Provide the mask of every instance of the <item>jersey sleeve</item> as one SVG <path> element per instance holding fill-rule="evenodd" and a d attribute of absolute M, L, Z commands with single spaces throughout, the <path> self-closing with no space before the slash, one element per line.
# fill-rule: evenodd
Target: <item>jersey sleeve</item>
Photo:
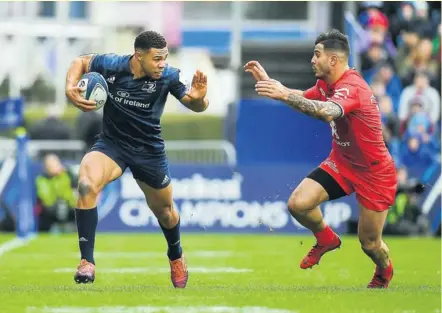
<path fill-rule="evenodd" d="M 169 90 L 172 95 L 178 100 L 182 99 L 185 95 L 187 91 L 187 87 L 186 86 L 180 79 L 180 72 L 181 71 L 177 70 L 171 75 L 170 81 Z"/>
<path fill-rule="evenodd" d="M 333 96 L 328 100 L 335 103 L 341 107 L 343 114 L 343 116 L 357 109 L 361 106 L 361 103 L 358 95 L 358 91 L 357 87 L 344 83 L 339 85 L 335 88 Z"/>
<path fill-rule="evenodd" d="M 122 61 L 123 57 L 115 54 L 94 54 L 91 59 L 89 63 L 89 67 L 88 72 L 97 72 L 101 74 L 105 77 L 108 76 L 108 72 L 115 72 L 119 71 L 119 70 L 122 65 Z"/>
<path fill-rule="evenodd" d="M 318 100 L 321 98 L 321 94 L 319 89 L 318 87 L 318 83 L 317 81 L 316 85 L 304 91 L 303 96 L 308 99 L 313 100 Z"/>

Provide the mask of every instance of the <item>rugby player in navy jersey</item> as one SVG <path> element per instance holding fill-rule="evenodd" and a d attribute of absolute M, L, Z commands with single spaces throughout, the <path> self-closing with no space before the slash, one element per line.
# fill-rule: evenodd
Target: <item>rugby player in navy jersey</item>
<path fill-rule="evenodd" d="M 169 92 L 185 106 L 196 113 L 206 111 L 209 103 L 206 97 L 207 89 L 207 77 L 200 70 L 194 74 L 190 90 L 179 80 L 179 69 L 169 66 L 166 62 L 168 54 L 167 42 L 163 36 L 153 31 L 145 31 L 137 36 L 134 43 L 134 51 L 133 55 L 98 54 L 84 55 L 74 59 L 68 71 L 66 81 L 66 95 L 76 107 L 84 111 L 95 110 L 95 102 L 84 99 L 81 95 L 82 89 L 76 86 L 84 73 L 91 72 L 99 72 L 106 79 L 109 89 L 108 99 L 104 107 L 103 118 L 103 129 L 95 144 L 81 161 L 78 189 L 79 196 L 75 212 L 77 224 L 81 260 L 74 277 L 76 283 L 87 283 L 95 281 L 94 241 L 98 222 L 97 205 L 97 198 L 104 186 L 121 176 L 125 169 L 129 168 L 145 196 L 148 205 L 158 220 L 168 245 L 167 255 L 169 259 L 172 283 L 175 288 L 185 288 L 188 278 L 188 272 L 180 241 L 180 217 L 173 205 L 171 181 L 165 150 L 164 142 L 161 136 L 160 118 Z"/>

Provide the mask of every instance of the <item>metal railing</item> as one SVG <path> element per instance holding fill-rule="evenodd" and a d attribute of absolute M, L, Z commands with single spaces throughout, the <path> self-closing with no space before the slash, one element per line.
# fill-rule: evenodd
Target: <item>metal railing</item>
<path fill-rule="evenodd" d="M 179 140 L 175 141 L 166 141 L 166 149 L 168 157 L 170 163 L 192 163 L 215 164 L 227 164 L 231 166 L 235 166 L 237 160 L 235 147 L 230 142 L 223 140 L 213 140 L 191 141 L 184 140 L 182 141 Z"/>
<path fill-rule="evenodd" d="M 230 142 L 223 140 L 203 140 L 199 141 L 183 140 L 184 141 L 177 140 L 175 141 L 166 141 L 166 148 L 169 163 L 188 163 L 197 164 L 224 165 L 236 166 L 236 151 L 234 147 Z M 80 161 L 84 155 L 85 149 L 85 142 L 77 140 L 30 140 L 28 146 L 28 153 L 31 158 L 39 158 L 46 153 L 51 152 L 56 152 L 61 154 L 63 158 Z M 16 143 L 14 139 L 0 139 L 0 160 L 4 160 L 9 156 L 15 153 Z"/>

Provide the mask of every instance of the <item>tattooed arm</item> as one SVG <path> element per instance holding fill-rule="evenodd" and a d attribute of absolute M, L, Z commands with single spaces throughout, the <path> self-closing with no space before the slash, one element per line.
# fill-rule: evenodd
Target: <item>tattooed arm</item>
<path fill-rule="evenodd" d="M 276 80 L 268 80 L 266 81 L 260 81 L 256 83 L 255 88 L 259 95 L 268 97 L 277 100 L 283 101 L 295 109 L 307 115 L 326 122 L 330 122 L 343 116 L 343 109 L 336 103 L 329 101 L 324 102 L 324 101 L 311 100 L 302 96 L 300 92 L 289 89 Z"/>
<path fill-rule="evenodd" d="M 292 92 L 291 91 L 283 101 L 293 108 L 305 114 L 328 123 L 338 118 L 342 117 L 343 113 L 342 108 L 337 104 L 333 102 L 329 101 L 320 101 L 307 99 L 300 95 Z"/>

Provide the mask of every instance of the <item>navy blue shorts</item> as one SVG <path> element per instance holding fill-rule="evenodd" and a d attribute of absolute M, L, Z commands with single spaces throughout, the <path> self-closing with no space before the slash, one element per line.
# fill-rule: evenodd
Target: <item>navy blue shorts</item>
<path fill-rule="evenodd" d="M 110 141 L 110 140 L 100 136 L 99 138 L 89 151 L 98 151 L 104 154 L 116 162 L 123 172 L 128 168 L 130 169 L 135 179 L 139 180 L 156 189 L 161 189 L 166 187 L 170 184 L 171 180 L 168 163 L 166 155 L 139 155 L 132 153 Z"/>

